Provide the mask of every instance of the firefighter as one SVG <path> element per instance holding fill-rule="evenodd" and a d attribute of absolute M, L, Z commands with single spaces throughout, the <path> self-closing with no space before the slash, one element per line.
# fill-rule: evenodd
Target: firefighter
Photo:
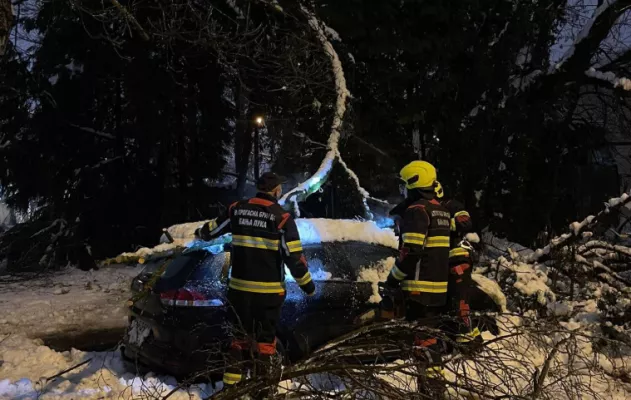
<path fill-rule="evenodd" d="M 481 333 L 477 327 L 473 327 L 470 315 L 469 294 L 472 283 L 473 255 L 473 249 L 464 236 L 468 233 L 473 232 L 473 224 L 469 213 L 465 210 L 464 205 L 456 200 L 445 198 L 441 184 L 437 181 L 436 190 L 436 196 L 444 207 L 450 211 L 450 235 L 449 269 L 448 300 L 447 309 L 448 313 L 457 315 L 457 323 L 448 329 L 454 336 L 457 343 L 464 345 L 478 343 L 481 339 Z"/>
<path fill-rule="evenodd" d="M 276 327 L 281 315 L 281 307 L 285 298 L 285 264 L 303 291 L 309 296 L 313 296 L 316 289 L 303 254 L 300 238 L 294 219 L 280 207 L 277 201 L 282 193 L 281 185 L 282 179 L 274 173 L 266 172 L 258 179 L 256 186 L 259 193 L 253 198 L 233 203 L 225 215 L 204 225 L 196 232 L 197 236 L 206 241 L 232 231 L 232 268 L 227 297 L 233 311 L 230 321 L 233 327 L 233 336 L 229 353 L 232 363 L 224 374 L 223 383 L 228 386 L 236 384 L 243 380 L 243 360 L 253 352 L 258 360 L 252 373 L 264 374 L 276 350 Z"/>
<path fill-rule="evenodd" d="M 406 200 L 392 212 L 400 217 L 399 227 L 400 231 L 399 246 L 400 254 L 388 277 L 385 286 L 392 288 L 400 287 L 404 293 L 406 306 L 406 320 L 411 321 L 419 321 L 434 329 L 441 327 L 441 316 L 447 301 L 448 278 L 449 272 L 448 266 L 450 239 L 450 213 L 436 198 L 435 189 L 437 183 L 436 170 L 432 165 L 424 161 L 414 161 L 404 167 L 400 172 L 400 177 L 404 184 Z M 442 380 L 443 374 L 441 352 L 444 348 L 444 343 L 433 335 L 426 332 L 420 332 L 415 335 L 414 342 L 415 355 L 426 362 L 424 378 L 419 378 L 419 390 L 435 395 L 443 391 Z"/>

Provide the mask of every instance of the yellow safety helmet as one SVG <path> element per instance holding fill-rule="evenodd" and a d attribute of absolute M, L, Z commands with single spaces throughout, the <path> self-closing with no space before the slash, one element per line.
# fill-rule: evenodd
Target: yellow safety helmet
<path fill-rule="evenodd" d="M 436 194 L 436 197 L 440 199 L 443 198 L 444 194 L 444 191 L 440 182 L 436 181 L 434 190 Z"/>
<path fill-rule="evenodd" d="M 433 190 L 437 181 L 437 175 L 435 167 L 429 163 L 424 161 L 414 161 L 403 167 L 399 174 L 401 179 L 405 184 L 407 189 L 422 189 Z"/>

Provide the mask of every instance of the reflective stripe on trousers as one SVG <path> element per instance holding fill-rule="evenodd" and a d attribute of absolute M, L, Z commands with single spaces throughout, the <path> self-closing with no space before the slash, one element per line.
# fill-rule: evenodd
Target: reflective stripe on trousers
<path fill-rule="evenodd" d="M 401 285 L 401 289 L 405 291 L 427 293 L 447 293 L 448 282 L 417 281 L 415 280 L 404 280 Z"/>
<path fill-rule="evenodd" d="M 284 283 L 278 282 L 263 282 L 251 281 L 235 278 L 231 278 L 229 282 L 229 288 L 241 291 L 257 293 L 265 293 L 272 294 L 276 293 L 280 294 L 285 293 Z"/>

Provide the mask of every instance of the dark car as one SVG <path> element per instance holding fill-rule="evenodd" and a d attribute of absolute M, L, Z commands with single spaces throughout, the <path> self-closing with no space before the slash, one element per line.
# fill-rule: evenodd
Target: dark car
<path fill-rule="evenodd" d="M 214 366 L 220 370 L 222 348 L 226 343 L 228 335 L 225 321 L 229 310 L 224 298 L 229 268 L 229 253 L 220 246 L 210 247 L 150 262 L 132 284 L 133 297 L 130 301 L 130 325 L 124 339 L 123 354 L 127 360 L 178 376 L 185 376 Z M 317 288 L 315 297 L 306 297 L 294 281 L 288 281 L 286 298 L 278 331 L 279 350 L 288 361 L 299 360 L 330 341 L 356 329 L 362 317 L 379 306 L 368 301 L 374 293 L 372 282 L 359 282 L 362 269 L 391 265 L 398 252 L 388 247 L 353 241 L 304 245 L 304 253 Z"/>

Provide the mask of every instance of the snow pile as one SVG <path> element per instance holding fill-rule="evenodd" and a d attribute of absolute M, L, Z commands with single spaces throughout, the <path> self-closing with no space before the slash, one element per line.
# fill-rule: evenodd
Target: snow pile
<path fill-rule="evenodd" d="M 315 219 L 297 219 L 296 222 L 301 239 L 304 244 L 314 244 L 328 242 L 336 242 L 357 241 L 394 248 L 398 248 L 398 240 L 391 229 L 383 229 L 378 227 L 376 223 L 369 221 L 345 220 Z"/>
<path fill-rule="evenodd" d="M 134 252 L 127 252 L 120 255 L 122 257 L 147 257 L 154 254 L 158 253 L 162 253 L 171 251 L 183 246 L 186 241 L 181 240 L 177 240 L 172 243 L 162 243 L 152 248 L 143 247 Z"/>
<path fill-rule="evenodd" d="M 0 286 L 0 334 L 23 332 L 33 338 L 62 334 L 71 335 L 77 332 L 89 330 L 124 329 L 127 323 L 127 313 L 124 305 L 128 298 L 131 279 L 140 272 L 140 268 L 108 268 L 87 272 L 73 268 L 51 275 L 45 275 L 26 281 L 19 281 L 4 283 Z"/>
<path fill-rule="evenodd" d="M 555 294 L 548 285 L 547 266 L 536 264 L 530 264 L 519 261 L 513 261 L 509 260 L 504 257 L 501 257 L 491 263 L 491 270 L 499 270 L 500 277 L 522 294 L 527 297 L 534 297 L 540 305 L 546 305 L 548 302 L 557 300 Z"/>
<path fill-rule="evenodd" d="M 127 372 L 119 351 L 109 352 L 84 352 L 73 349 L 65 352 L 56 352 L 45 346 L 40 341 L 27 339 L 21 336 L 0 336 L 0 353 L 4 362 L 0 367 L 0 399 L 113 399 L 161 398 L 178 386 L 174 378 L 149 374 L 142 376 Z M 184 400 L 205 398 L 213 394 L 212 385 L 201 384 L 188 387 L 175 393 L 170 398 Z M 84 362 L 84 364 L 54 379 L 47 379 Z"/>
<path fill-rule="evenodd" d="M 166 230 L 171 236 L 174 240 L 181 239 L 193 239 L 194 237 L 195 230 L 201 227 L 212 220 L 207 220 L 205 221 L 200 221 L 180 224 L 174 225 L 166 229 Z M 164 241 L 166 241 L 166 237 L 164 236 Z"/>
<path fill-rule="evenodd" d="M 379 294 L 378 285 L 379 282 L 385 282 L 395 262 L 395 257 L 390 257 L 382 262 L 361 270 L 359 274 L 358 281 L 361 282 L 370 282 L 373 290 L 373 293 L 369 299 L 369 303 L 379 303 L 382 299 Z"/>
<path fill-rule="evenodd" d="M 472 233 L 467 233 L 465 236 L 465 238 L 468 242 L 473 243 L 480 243 L 480 238 L 478 234 L 474 232 Z"/>
<path fill-rule="evenodd" d="M 355 241 L 398 249 L 398 240 L 392 229 L 380 228 L 378 224 L 372 221 L 320 219 L 297 219 L 296 223 L 300 236 L 303 245 L 316 244 L 330 242 L 342 242 Z M 173 239 L 174 243 L 167 243 L 166 235 L 162 235 L 160 240 L 162 243 L 152 248 L 142 248 L 134 252 L 124 253 L 112 259 L 106 261 L 106 264 L 117 263 L 122 264 L 137 263 L 141 259 L 145 259 L 155 256 L 167 255 L 185 247 L 206 248 L 215 254 L 223 249 L 223 244 L 231 243 L 231 234 L 227 234 L 210 242 L 203 242 L 195 238 L 194 231 L 208 221 L 200 221 L 171 226 L 167 230 Z"/>
<path fill-rule="evenodd" d="M 507 299 L 498 283 L 495 281 L 486 277 L 480 273 L 474 272 L 472 275 L 472 279 L 478 287 L 490 297 L 500 308 L 501 312 L 507 312 Z"/>

